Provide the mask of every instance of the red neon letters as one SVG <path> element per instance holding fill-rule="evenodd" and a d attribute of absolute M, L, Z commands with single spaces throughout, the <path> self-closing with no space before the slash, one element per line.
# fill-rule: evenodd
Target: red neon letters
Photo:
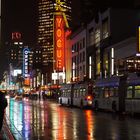
<path fill-rule="evenodd" d="M 64 21 L 63 16 L 59 15 L 60 16 L 56 15 L 55 18 L 55 29 L 54 34 L 55 32 L 54 36 L 55 42 L 55 51 L 56 57 L 55 55 L 56 65 L 56 69 L 59 69 L 60 71 L 63 70 L 64 64 Z"/>

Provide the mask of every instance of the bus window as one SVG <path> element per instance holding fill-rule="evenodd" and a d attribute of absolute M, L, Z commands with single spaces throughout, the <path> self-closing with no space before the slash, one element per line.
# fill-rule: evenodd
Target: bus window
<path fill-rule="evenodd" d="M 72 90 L 68 90 L 68 97 L 70 97 L 71 91 Z"/>
<path fill-rule="evenodd" d="M 92 94 L 93 85 L 92 87 L 92 85 L 88 85 L 88 92 L 87 90 L 88 94 Z"/>
<path fill-rule="evenodd" d="M 127 93 L 126 98 L 132 98 L 132 92 L 133 94 L 132 90 L 132 86 L 129 86 L 127 89 Z"/>
<path fill-rule="evenodd" d="M 109 96 L 112 97 L 114 96 L 114 88 L 110 88 L 109 92 Z"/>
<path fill-rule="evenodd" d="M 116 86 L 114 89 L 114 96 L 117 97 L 118 95 L 118 88 Z"/>
<path fill-rule="evenodd" d="M 74 97 L 76 97 L 76 90 L 74 88 Z"/>
<path fill-rule="evenodd" d="M 80 94 L 79 89 L 77 89 L 77 98 L 79 98 Z"/>
<path fill-rule="evenodd" d="M 97 87 L 94 91 L 96 99 L 97 98 L 102 97 L 103 93 L 102 91 L 104 91 L 102 89 L 98 88 Z"/>
<path fill-rule="evenodd" d="M 74 97 L 77 98 L 78 97 L 77 94 L 77 89 L 75 89 L 74 92 Z"/>
<path fill-rule="evenodd" d="M 83 89 L 80 89 L 79 92 L 79 96 L 82 97 L 83 95 Z"/>
<path fill-rule="evenodd" d="M 84 87 L 83 92 L 83 96 L 87 95 L 86 94 L 86 89 Z"/>
<path fill-rule="evenodd" d="M 135 86 L 135 98 L 140 98 L 140 86 Z"/>
<path fill-rule="evenodd" d="M 64 96 L 64 89 L 62 92 L 62 96 Z"/>
<path fill-rule="evenodd" d="M 69 91 L 68 93 L 68 89 L 65 94 L 66 97 L 68 97 Z"/>
<path fill-rule="evenodd" d="M 104 98 L 108 98 L 109 96 L 109 92 L 108 88 L 105 88 L 104 91 Z"/>

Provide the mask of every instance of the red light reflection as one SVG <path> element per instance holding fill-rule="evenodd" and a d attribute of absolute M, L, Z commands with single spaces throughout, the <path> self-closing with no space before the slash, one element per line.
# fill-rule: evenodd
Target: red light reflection
<path fill-rule="evenodd" d="M 90 110 L 86 110 L 85 114 L 86 116 L 87 132 L 87 140 L 94 140 L 93 135 L 94 129 L 93 125 L 94 127 L 93 123 L 94 123 L 92 111 Z"/>

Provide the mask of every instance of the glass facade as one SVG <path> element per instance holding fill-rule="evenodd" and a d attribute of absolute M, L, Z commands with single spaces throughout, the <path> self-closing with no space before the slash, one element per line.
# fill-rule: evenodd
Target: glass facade
<path fill-rule="evenodd" d="M 43 65 L 46 66 L 51 63 L 53 63 L 53 17 L 55 10 L 55 3 L 59 1 L 57 0 L 39 0 L 38 5 L 38 46 L 42 48 L 43 48 L 42 57 L 43 55 Z M 61 5 L 65 10 L 66 17 L 68 21 L 68 23 L 71 19 L 71 0 L 61 0 L 61 3 L 64 3 Z"/>

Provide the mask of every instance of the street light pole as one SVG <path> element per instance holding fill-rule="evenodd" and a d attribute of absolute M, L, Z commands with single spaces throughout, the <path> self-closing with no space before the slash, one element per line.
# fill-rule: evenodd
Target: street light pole
<path fill-rule="evenodd" d="M 59 61 L 58 59 L 58 63 L 57 74 L 57 89 L 59 86 Z"/>

